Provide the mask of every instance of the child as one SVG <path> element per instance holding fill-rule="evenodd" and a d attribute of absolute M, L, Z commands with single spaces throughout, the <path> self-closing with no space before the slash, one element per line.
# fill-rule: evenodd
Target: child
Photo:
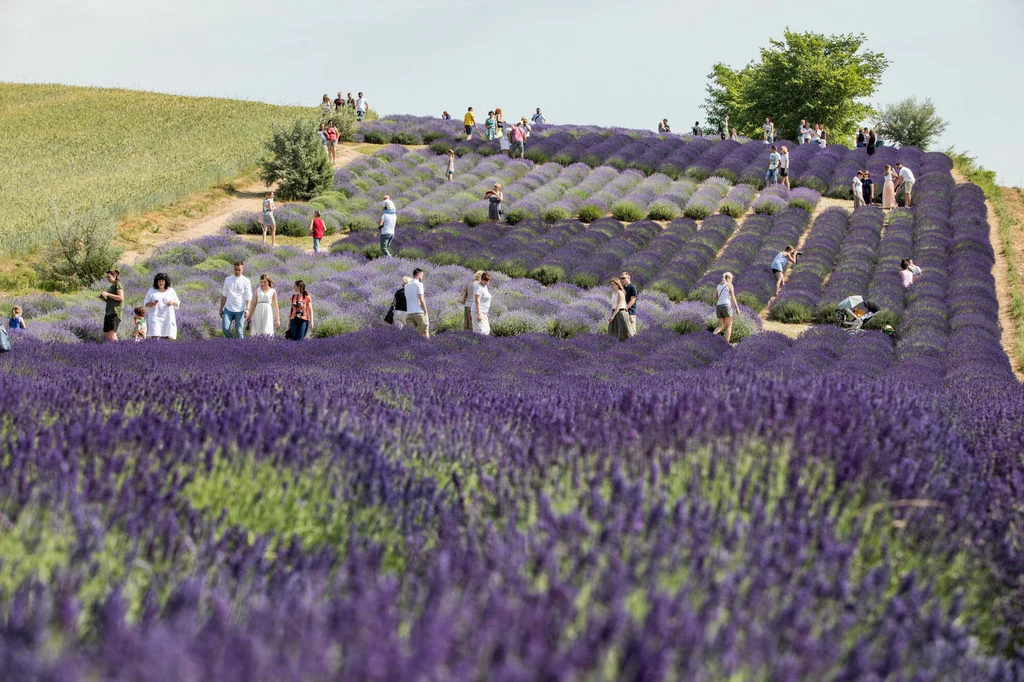
<path fill-rule="evenodd" d="M 446 182 L 454 182 L 454 175 L 455 155 L 453 150 L 449 148 L 448 153 L 448 164 L 446 174 Z"/>
<path fill-rule="evenodd" d="M 309 227 L 309 232 L 312 236 L 313 240 L 313 253 L 319 253 L 320 249 L 321 241 L 325 233 L 325 226 L 319 210 L 315 211 Z"/>
<path fill-rule="evenodd" d="M 22 310 L 20 306 L 13 306 L 11 316 L 8 322 L 8 327 L 10 331 L 19 330 L 25 330 L 26 328 L 25 322 L 22 316 Z"/>
<path fill-rule="evenodd" d="M 146 312 L 144 307 L 140 306 L 134 308 L 134 316 L 135 330 L 132 337 L 136 342 L 140 342 L 146 338 L 147 332 L 147 328 L 145 316 Z"/>

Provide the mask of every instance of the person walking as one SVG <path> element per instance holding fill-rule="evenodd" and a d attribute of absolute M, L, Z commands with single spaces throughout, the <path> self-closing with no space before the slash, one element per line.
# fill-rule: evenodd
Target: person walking
<path fill-rule="evenodd" d="M 22 331 L 26 330 L 26 324 L 23 317 L 23 312 L 20 306 L 16 305 L 12 307 L 11 315 L 8 321 L 8 331 L 14 332 L 15 330 Z"/>
<path fill-rule="evenodd" d="M 244 274 L 244 262 L 236 261 L 233 266 L 233 274 L 225 278 L 222 287 L 222 293 L 220 303 L 220 315 L 222 323 L 222 333 L 227 338 L 232 338 L 231 325 L 235 327 L 234 338 L 239 339 L 244 337 L 245 320 L 248 319 L 250 302 L 253 297 L 251 282 Z"/>
<path fill-rule="evenodd" d="M 336 164 L 336 148 L 340 134 L 332 118 L 328 123 L 325 133 L 327 140 L 328 155 L 332 164 Z"/>
<path fill-rule="evenodd" d="M 503 129 L 499 129 L 500 136 L 499 145 L 500 150 L 508 157 L 511 158 L 511 129 L 501 128 Z"/>
<path fill-rule="evenodd" d="M 886 165 L 883 172 L 884 182 L 882 196 L 882 208 L 886 211 L 896 208 L 895 185 L 895 181 L 897 176 L 890 165 Z"/>
<path fill-rule="evenodd" d="M 719 136 L 721 141 L 725 140 L 727 136 L 726 128 L 726 124 L 723 120 L 719 120 L 717 127 L 717 132 Z"/>
<path fill-rule="evenodd" d="M 851 185 L 851 190 L 853 197 L 854 205 L 854 209 L 864 206 L 864 194 L 863 179 L 864 175 L 863 171 L 858 170 L 852 180 Z"/>
<path fill-rule="evenodd" d="M 293 292 L 290 301 L 289 328 L 285 338 L 298 341 L 305 339 L 308 332 L 313 329 L 315 323 L 311 297 L 307 291 L 305 282 L 301 280 L 294 281 Z"/>
<path fill-rule="evenodd" d="M 383 209 L 379 223 L 380 237 L 380 247 L 381 255 L 388 258 L 392 257 L 390 249 L 394 237 L 397 220 L 397 215 L 395 205 L 391 200 L 389 195 L 384 195 L 384 200 Z"/>
<path fill-rule="evenodd" d="M 801 120 L 798 127 L 797 141 L 798 145 L 804 144 L 804 137 L 806 133 L 807 127 L 806 120 L 802 119 Z"/>
<path fill-rule="evenodd" d="M 703 137 L 703 132 L 699 124 L 699 121 L 695 121 L 694 125 L 692 128 L 692 135 L 695 137 Z"/>
<path fill-rule="evenodd" d="M 99 294 L 100 299 L 106 301 L 103 323 L 103 333 L 106 341 L 118 341 L 117 332 L 120 325 L 124 299 L 124 293 L 120 281 L 120 272 L 116 269 L 109 269 L 105 276 L 109 286 Z"/>
<path fill-rule="evenodd" d="M 322 118 L 325 118 L 331 115 L 332 106 L 331 101 L 329 95 L 325 93 L 322 98 L 320 106 L 321 114 Z"/>
<path fill-rule="evenodd" d="M 346 99 L 346 105 L 348 109 L 355 110 L 356 106 L 356 101 L 351 92 L 348 92 Z"/>
<path fill-rule="evenodd" d="M 722 278 L 721 283 L 717 285 L 716 316 L 718 324 L 712 334 L 721 333 L 727 342 L 731 343 L 731 334 L 734 314 L 738 311 L 739 306 L 736 300 L 733 284 L 733 275 L 729 272 L 724 272 Z"/>
<path fill-rule="evenodd" d="M 866 128 L 860 128 L 856 136 L 856 148 L 865 148 L 867 140 Z"/>
<path fill-rule="evenodd" d="M 488 285 L 491 279 L 491 275 L 487 272 L 482 272 L 474 293 L 473 332 L 484 335 L 490 335 L 489 310 L 492 298 Z"/>
<path fill-rule="evenodd" d="M 333 100 L 334 110 L 336 112 L 342 111 L 346 105 L 346 101 L 344 96 L 342 92 L 338 92 L 337 97 Z"/>
<path fill-rule="evenodd" d="M 863 197 L 865 205 L 871 205 L 873 202 L 873 182 L 870 171 L 864 171 L 863 182 L 862 181 L 863 189 Z"/>
<path fill-rule="evenodd" d="M 320 211 L 316 210 L 309 226 L 309 233 L 312 237 L 313 241 L 313 253 L 319 253 L 322 240 L 325 234 L 325 226 Z"/>
<path fill-rule="evenodd" d="M 774 143 L 774 134 L 775 130 L 774 125 L 770 117 L 766 117 L 765 122 L 763 126 L 764 142 L 770 145 Z"/>
<path fill-rule="evenodd" d="M 873 156 L 876 150 L 877 140 L 877 136 L 875 130 L 871 129 L 867 135 L 866 148 L 866 152 L 868 156 Z"/>
<path fill-rule="evenodd" d="M 325 123 L 321 122 L 318 129 L 318 133 L 321 139 L 322 145 L 325 153 L 330 157 L 330 152 L 328 148 L 327 136 Z"/>
<path fill-rule="evenodd" d="M 536 112 L 531 116 L 532 120 L 535 125 L 543 125 L 546 123 L 546 119 L 542 112 L 540 107 L 536 107 Z"/>
<path fill-rule="evenodd" d="M 176 316 L 175 312 L 180 306 L 180 301 L 171 285 L 171 279 L 164 273 L 157 273 L 154 278 L 152 287 L 147 293 L 144 300 L 144 306 L 147 310 L 147 326 L 150 338 L 159 339 L 176 339 L 177 335 Z"/>
<path fill-rule="evenodd" d="M 369 105 L 363 93 L 359 91 L 358 96 L 355 102 L 356 115 L 357 121 L 363 121 L 369 109 Z"/>
<path fill-rule="evenodd" d="M 454 182 L 455 160 L 455 154 L 453 150 L 449 148 L 448 153 L 448 161 L 445 179 L 446 182 Z"/>
<path fill-rule="evenodd" d="M 637 308 L 638 292 L 637 288 L 631 281 L 631 274 L 627 271 L 622 271 L 620 275 L 620 280 L 623 284 L 625 296 L 625 305 L 630 326 L 634 335 L 637 333 Z"/>
<path fill-rule="evenodd" d="M 249 318 L 251 322 L 251 336 L 274 336 L 275 330 L 281 326 L 279 312 L 277 292 L 273 287 L 273 281 L 268 274 L 261 274 L 259 281 L 259 287 L 249 309 Z"/>
<path fill-rule="evenodd" d="M 790 155 L 786 146 L 782 146 L 779 155 L 780 159 L 779 166 L 779 182 L 785 186 L 788 190 L 790 187 L 789 171 L 790 163 Z"/>
<path fill-rule="evenodd" d="M 503 200 L 503 195 L 500 183 L 495 183 L 492 190 L 488 190 L 485 194 L 484 198 L 489 201 L 488 212 L 488 217 L 491 223 L 497 223 L 501 216 Z"/>
<path fill-rule="evenodd" d="M 406 284 L 404 290 L 407 308 L 406 325 L 429 340 L 429 318 L 425 300 L 423 280 L 425 272 L 421 269 L 417 268 L 413 271 L 411 280 Z"/>
<path fill-rule="evenodd" d="M 502 109 L 499 107 L 494 108 L 494 114 L 498 130 L 508 127 L 504 118 Z"/>
<path fill-rule="evenodd" d="M 793 246 L 787 245 L 784 250 L 778 253 L 772 261 L 771 268 L 776 281 L 775 297 L 779 294 L 784 282 L 784 276 L 785 270 L 788 264 L 797 262 L 796 251 Z"/>
<path fill-rule="evenodd" d="M 610 282 L 612 293 L 611 299 L 612 311 L 608 321 L 608 334 L 615 337 L 620 341 L 624 341 L 633 336 L 633 331 L 630 325 L 626 305 L 625 291 L 620 278 L 612 278 Z"/>
<path fill-rule="evenodd" d="M 900 273 L 901 283 L 904 288 L 910 288 L 914 281 L 914 274 L 910 268 L 909 260 L 903 259 L 900 264 Z"/>
<path fill-rule="evenodd" d="M 898 175 L 898 185 L 897 189 L 902 188 L 904 195 L 904 203 L 907 208 L 912 207 L 912 189 L 917 179 L 910 168 L 903 165 L 902 162 L 898 162 L 895 168 Z"/>
<path fill-rule="evenodd" d="M 475 117 L 473 111 L 473 107 L 469 107 L 464 117 L 464 125 L 466 136 L 466 140 L 471 140 L 473 132 L 476 127 Z"/>
<path fill-rule="evenodd" d="M 401 329 L 405 326 L 407 318 L 407 300 L 405 296 L 405 285 L 412 280 L 412 277 L 407 275 L 402 278 L 400 287 L 394 294 L 392 303 L 393 309 L 393 326 L 397 329 Z"/>
<path fill-rule="evenodd" d="M 777 151 L 776 147 L 772 144 L 770 151 L 768 167 L 765 177 L 765 186 L 773 185 L 778 183 L 778 170 L 781 162 L 781 158 Z"/>
<path fill-rule="evenodd" d="M 485 139 L 489 141 L 496 139 L 497 134 L 496 129 L 496 122 L 493 111 L 489 111 L 487 119 L 485 119 Z"/>
<path fill-rule="evenodd" d="M 474 273 L 472 280 L 464 286 L 459 298 L 464 307 L 464 329 L 467 331 L 473 331 L 473 308 L 475 304 L 475 293 L 476 287 L 485 271 L 479 270 Z"/>
<path fill-rule="evenodd" d="M 521 123 L 517 123 L 511 130 L 510 134 L 511 146 L 511 158 L 516 158 L 517 153 L 520 158 L 525 158 L 525 139 L 526 135 Z"/>
<path fill-rule="evenodd" d="M 274 201 L 274 192 L 272 191 L 267 193 L 262 205 L 262 212 L 261 221 L 263 237 L 263 243 L 265 246 L 267 239 L 267 233 L 269 229 L 271 233 L 272 246 L 276 246 L 276 222 L 274 214 L 276 207 Z"/>

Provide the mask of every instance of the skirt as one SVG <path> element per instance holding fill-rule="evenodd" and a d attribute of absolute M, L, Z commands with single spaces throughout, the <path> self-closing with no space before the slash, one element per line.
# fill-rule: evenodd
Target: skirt
<path fill-rule="evenodd" d="M 614 316 L 608 327 L 608 334 L 614 336 L 620 341 L 624 341 L 633 336 L 634 332 L 628 318 L 627 314 L 625 310 L 619 310 Z"/>
<path fill-rule="evenodd" d="M 494 201 L 490 201 L 488 209 L 488 218 L 495 221 L 500 219 L 500 202 Z"/>
<path fill-rule="evenodd" d="M 473 331 L 473 317 L 472 308 L 468 306 L 464 306 L 464 329 L 467 331 Z"/>
<path fill-rule="evenodd" d="M 483 313 L 481 316 L 482 319 L 478 321 L 474 314 L 473 319 L 473 332 L 484 335 L 489 335 L 491 331 L 489 321 L 489 317 L 488 313 Z"/>

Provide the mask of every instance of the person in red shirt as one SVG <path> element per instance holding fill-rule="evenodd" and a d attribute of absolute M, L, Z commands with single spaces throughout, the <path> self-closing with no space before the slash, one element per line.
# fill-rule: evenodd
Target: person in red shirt
<path fill-rule="evenodd" d="M 313 249 L 314 253 L 318 253 L 320 250 L 320 246 L 321 240 L 324 236 L 325 232 L 325 226 L 319 210 L 315 211 L 309 227 L 309 232 L 313 238 Z"/>
<path fill-rule="evenodd" d="M 336 148 L 339 138 L 339 132 L 335 125 L 333 120 L 329 120 L 327 129 L 325 131 L 327 139 L 328 154 L 332 164 L 336 163 Z"/>

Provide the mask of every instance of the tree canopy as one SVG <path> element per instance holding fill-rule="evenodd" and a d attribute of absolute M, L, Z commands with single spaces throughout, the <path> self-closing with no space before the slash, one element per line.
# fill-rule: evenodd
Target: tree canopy
<path fill-rule="evenodd" d="M 330 189 L 334 175 L 332 166 L 325 151 L 315 123 L 307 120 L 297 120 L 291 129 L 275 129 L 271 138 L 265 143 L 269 154 L 260 164 L 259 178 L 269 186 L 277 181 L 277 197 L 286 200 L 309 200 Z"/>
<path fill-rule="evenodd" d="M 772 39 L 768 47 L 761 49 L 759 59 L 738 70 L 721 63 L 714 64 L 704 105 L 710 121 L 716 123 L 726 115 L 730 116 L 730 127 L 736 127 L 741 134 L 757 136 L 766 117 L 772 117 L 779 137 L 795 138 L 800 120 L 824 124 L 832 141 L 849 141 L 858 123 L 872 113 L 871 105 L 861 100 L 873 95 L 889 62 L 883 54 L 864 49 L 867 38 L 863 34 L 825 35 L 811 32 L 797 33 L 786 29 L 783 41 Z"/>
<path fill-rule="evenodd" d="M 934 105 L 928 97 L 919 103 L 916 98 L 910 97 L 882 108 L 879 119 L 883 138 L 893 143 L 906 146 L 915 146 L 926 150 L 947 127 L 947 122 L 938 116 Z"/>

